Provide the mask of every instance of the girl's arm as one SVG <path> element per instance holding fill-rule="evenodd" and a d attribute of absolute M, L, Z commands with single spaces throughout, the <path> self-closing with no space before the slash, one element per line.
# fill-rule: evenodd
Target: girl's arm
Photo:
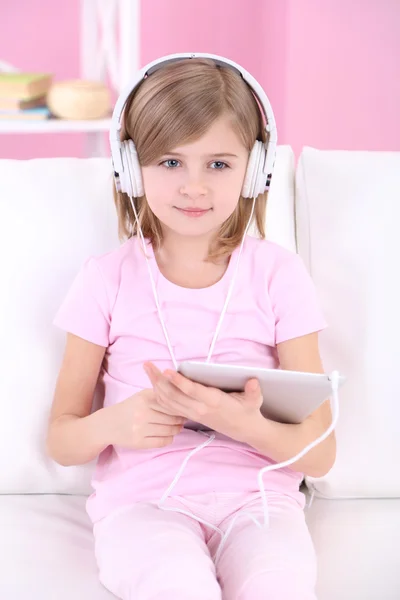
<path fill-rule="evenodd" d="M 181 432 L 185 419 L 177 413 L 165 411 L 159 404 L 153 389 L 144 389 L 118 403 L 98 410 L 91 414 L 93 398 L 105 351 L 105 347 L 90 342 L 68 333 L 65 355 L 58 379 L 49 424 L 47 443 L 48 454 L 57 462 L 65 466 L 83 464 L 93 460 L 109 445 L 115 445 L 134 450 L 139 449 L 162 448 L 172 443 L 175 436 Z"/>
<path fill-rule="evenodd" d="M 284 424 L 265 419 L 259 422 L 257 429 L 249 434 L 248 443 L 260 452 L 278 462 L 284 462 L 297 454 L 305 447 L 324 433 L 332 422 L 332 417 L 329 399 L 300 424 Z M 318 346 L 318 333 L 313 333 L 277 344 L 278 355 L 281 368 L 286 370 L 301 371 L 315 373 L 324 373 Z M 332 434 L 298 461 L 292 464 L 291 468 L 313 477 L 320 477 L 326 474 L 333 466 L 336 455 L 336 443 L 334 431 Z"/>
<path fill-rule="evenodd" d="M 66 466 L 86 463 L 94 459 L 107 445 L 104 423 L 104 408 L 91 414 L 93 398 L 99 374 L 106 348 L 87 341 L 72 334 L 68 334 L 65 352 L 56 387 L 50 418 L 47 440 L 47 449 L 50 456 L 57 462 Z"/>

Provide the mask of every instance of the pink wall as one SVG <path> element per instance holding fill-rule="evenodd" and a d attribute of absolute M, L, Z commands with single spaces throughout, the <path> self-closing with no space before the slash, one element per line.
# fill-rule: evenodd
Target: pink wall
<path fill-rule="evenodd" d="M 322 148 L 400 150 L 400 119 L 397 113 L 400 105 L 400 79 L 398 71 L 398 58 L 400 54 L 400 1 L 394 0 L 254 0 L 250 3 L 239 0 L 142 0 L 142 64 L 158 56 L 172 52 L 196 50 L 226 55 L 249 69 L 264 86 L 271 100 L 277 121 L 280 143 L 290 143 L 298 154 L 303 145 L 313 145 Z M 0 3 L 0 58 L 12 62 L 24 69 L 47 70 L 55 72 L 57 80 L 79 75 L 79 0 L 64 3 L 62 21 L 58 4 L 50 0 L 19 0 L 19 3 Z M 0 157 L 17 157 L 82 155 L 82 136 L 68 135 L 0 136 Z"/>
<path fill-rule="evenodd" d="M 63 3 L 63 11 L 60 10 L 60 3 L 49 0 L 20 0 L 13 2 L 0 1 L 0 59 L 9 62 L 23 70 L 54 72 L 56 80 L 79 77 L 79 0 L 72 0 Z M 57 135 L 42 135 L 0 135 L 0 158 L 23 158 L 57 156 L 80 156 L 83 149 L 82 139 L 79 134 Z"/>
<path fill-rule="evenodd" d="M 262 57 L 263 47 L 263 33 L 265 25 L 260 17 L 263 13 L 264 0 L 252 0 L 252 11 L 248 10 L 248 5 L 242 0 L 196 0 L 189 2 L 185 0 L 142 0 L 142 27 L 143 45 L 142 56 L 144 64 L 164 54 L 194 51 L 225 55 L 252 71 L 256 78 L 263 76 L 264 61 Z"/>
<path fill-rule="evenodd" d="M 400 0 L 290 0 L 287 4 L 287 18 L 285 58 L 286 88 L 284 92 L 285 109 L 282 134 L 297 152 L 306 144 L 321 148 L 375 150 L 400 150 Z M 275 6 L 277 2 L 271 1 L 270 5 Z"/>

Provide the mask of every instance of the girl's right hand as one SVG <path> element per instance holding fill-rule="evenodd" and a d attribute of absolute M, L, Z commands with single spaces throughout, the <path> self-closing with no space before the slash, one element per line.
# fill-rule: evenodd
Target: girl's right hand
<path fill-rule="evenodd" d="M 105 436 L 109 444 L 130 449 L 147 449 L 164 447 L 172 443 L 175 435 L 181 432 L 186 418 L 169 414 L 158 403 L 153 389 L 144 389 L 123 401 L 104 409 L 104 416 Z"/>

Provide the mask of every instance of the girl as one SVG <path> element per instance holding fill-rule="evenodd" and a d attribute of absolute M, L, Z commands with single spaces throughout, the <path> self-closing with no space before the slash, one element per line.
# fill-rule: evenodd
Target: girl
<path fill-rule="evenodd" d="M 116 250 L 85 262 L 55 320 L 67 333 L 66 349 L 55 392 L 48 434 L 49 454 L 62 465 L 83 464 L 99 456 L 87 509 L 94 524 L 96 556 L 102 583 L 119 598 L 145 600 L 315 600 L 316 560 L 303 512 L 304 498 L 299 489 L 304 475 L 322 476 L 334 465 L 335 441 L 333 434 L 290 467 L 275 470 L 263 478 L 268 501 L 268 523 L 260 528 L 264 510 L 256 476 L 262 467 L 289 459 L 326 430 L 332 420 L 328 401 L 298 426 L 268 421 L 260 412 L 262 399 L 258 382 L 249 380 L 243 394 L 229 394 L 191 382 L 173 370 L 178 361 L 206 359 L 237 263 L 240 243 L 244 238 L 236 282 L 211 356 L 215 362 L 314 372 L 322 372 L 317 336 L 324 323 L 309 276 L 298 256 L 264 239 L 265 193 L 256 198 L 253 214 L 251 200 L 242 197 L 250 153 L 256 140 L 266 142 L 263 115 L 251 89 L 233 67 L 205 57 L 163 62 L 130 95 L 124 108 L 122 139 L 135 141 L 142 181 L 131 200 L 126 194 L 115 191 L 120 233 L 126 241 Z M 100 377 L 104 390 L 103 408 L 91 413 L 94 390 Z M 245 236 L 249 222 L 255 222 L 259 238 Z M 198 428 L 186 428 L 188 421 L 200 424 Z"/>

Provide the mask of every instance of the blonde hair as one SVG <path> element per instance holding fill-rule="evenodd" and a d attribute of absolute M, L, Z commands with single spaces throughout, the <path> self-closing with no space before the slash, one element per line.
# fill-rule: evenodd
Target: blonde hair
<path fill-rule="evenodd" d="M 223 115 L 230 117 L 232 126 L 244 145 L 250 152 L 256 139 L 266 142 L 264 122 L 257 101 L 249 87 L 237 72 L 228 67 L 219 67 L 212 59 L 185 59 L 165 65 L 146 78 L 128 98 L 125 107 L 120 140 L 133 139 L 137 150 L 140 164 L 145 167 L 179 146 L 198 140 L 216 119 Z M 208 259 L 215 260 L 231 253 L 240 243 L 251 213 L 252 200 L 240 197 L 237 206 L 232 214 L 222 225 L 210 247 Z M 161 223 L 151 210 L 145 197 L 133 199 L 144 237 L 149 239 L 155 249 L 159 249 L 163 239 Z M 137 234 L 138 228 L 128 195 L 113 190 L 118 216 L 119 234 L 121 241 Z M 266 236 L 264 226 L 267 194 L 261 194 L 257 199 L 252 222 L 255 222 L 257 233 L 262 239 Z"/>

